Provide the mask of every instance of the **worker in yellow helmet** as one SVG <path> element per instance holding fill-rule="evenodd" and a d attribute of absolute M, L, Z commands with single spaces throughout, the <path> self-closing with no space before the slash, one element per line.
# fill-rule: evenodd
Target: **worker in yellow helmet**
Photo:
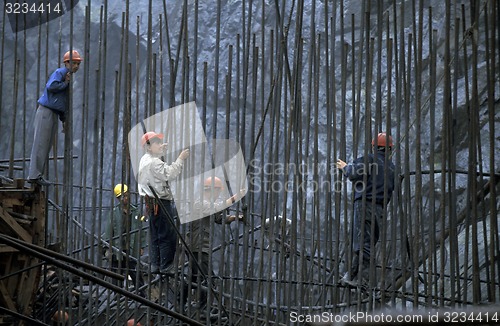
<path fill-rule="evenodd" d="M 128 187 L 126 184 L 117 184 L 114 188 L 114 195 L 119 202 L 113 209 L 108 219 L 107 236 L 109 240 L 110 246 L 119 248 L 121 251 L 109 249 L 106 256 L 111 258 L 111 264 L 113 271 L 123 274 L 125 276 L 130 276 L 136 289 L 142 287 L 144 283 L 141 273 L 137 273 L 137 262 L 129 256 L 139 259 L 144 253 L 144 249 L 147 244 L 146 234 L 143 228 L 146 224 L 142 223 L 143 219 L 138 207 L 130 203 Z"/>

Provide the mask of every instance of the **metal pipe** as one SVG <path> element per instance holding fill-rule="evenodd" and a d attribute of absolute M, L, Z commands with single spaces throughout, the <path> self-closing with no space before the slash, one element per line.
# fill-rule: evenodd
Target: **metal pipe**
<path fill-rule="evenodd" d="M 83 272 L 78 269 L 57 260 L 46 254 L 42 250 L 30 248 L 27 243 L 22 244 L 9 236 L 0 235 L 0 241 L 22 251 L 46 261 L 71 273 L 103 286 L 140 303 L 155 309 L 186 323 L 190 325 L 204 325 L 200 323 L 174 311 L 168 309 L 161 305 L 152 302 L 140 296 L 125 290 L 120 287 L 111 284 L 90 274 Z M 103 274 L 111 273 L 111 272 L 103 270 L 99 272 Z M 80 262 L 80 266 L 85 266 L 85 264 Z M 75 265 L 79 265 L 77 262 Z"/>
<path fill-rule="evenodd" d="M 32 318 L 29 317 L 25 315 L 11 310 L 4 307 L 0 306 L 0 311 L 4 313 L 12 316 L 16 318 L 18 321 L 21 320 L 28 322 L 32 325 L 49 326 L 49 325 Z"/>
<path fill-rule="evenodd" d="M 18 244 L 40 253 L 49 257 L 54 257 L 60 260 L 74 265 L 80 267 L 90 270 L 101 274 L 107 276 L 123 281 L 125 276 L 118 274 L 109 271 L 84 262 L 53 251 L 30 243 L 25 242 L 21 240 L 2 234 L 0 237 L 9 241 L 9 243 L 14 242 L 18 243 Z M 18 247 L 12 246 L 16 248 Z M 51 262 L 54 260 L 53 258 Z"/>

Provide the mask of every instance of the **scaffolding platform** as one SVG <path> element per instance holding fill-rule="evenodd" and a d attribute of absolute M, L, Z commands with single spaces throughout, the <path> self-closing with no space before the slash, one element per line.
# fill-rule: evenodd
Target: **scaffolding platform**
<path fill-rule="evenodd" d="M 0 183 L 0 236 L 5 239 L 43 246 L 44 242 L 46 207 L 45 194 L 40 187 L 27 185 L 23 179 L 15 179 L 12 184 Z M 38 258 L 21 251 L 2 241 L 0 245 L 0 291 L 0 325 L 12 325 L 13 320 L 19 321 L 19 315 L 27 316 L 31 315 L 34 297 L 40 277 L 41 265 Z"/>

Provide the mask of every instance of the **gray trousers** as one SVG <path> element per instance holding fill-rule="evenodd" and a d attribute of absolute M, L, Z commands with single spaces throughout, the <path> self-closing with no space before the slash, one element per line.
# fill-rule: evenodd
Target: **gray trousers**
<path fill-rule="evenodd" d="M 58 126 L 58 114 L 52 110 L 40 105 L 39 105 L 36 111 L 34 123 L 34 137 L 30 160 L 29 174 L 28 179 L 35 179 L 43 175 L 45 169 L 45 165 L 48 159 L 49 154 Z"/>

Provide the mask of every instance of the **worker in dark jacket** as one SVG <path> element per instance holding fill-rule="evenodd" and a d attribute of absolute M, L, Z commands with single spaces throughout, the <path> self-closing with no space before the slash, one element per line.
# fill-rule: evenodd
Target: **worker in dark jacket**
<path fill-rule="evenodd" d="M 207 284 L 197 276 L 203 275 L 208 277 L 212 269 L 210 264 L 209 253 L 212 249 L 211 246 L 210 231 L 211 217 L 213 216 L 215 223 L 220 224 L 224 223 L 228 224 L 236 220 L 244 219 L 242 215 L 227 215 L 226 208 L 243 197 L 247 193 L 245 189 L 240 190 L 238 193 L 225 200 L 220 197 L 224 187 L 222 180 L 217 177 L 210 177 L 204 180 L 203 198 L 194 204 L 193 215 L 193 220 L 189 226 L 189 232 L 186 238 L 186 241 L 193 255 L 196 259 L 197 263 L 191 262 L 192 268 L 191 278 L 192 282 L 202 281 L 205 288 Z M 200 308 L 206 304 L 207 294 L 206 290 L 201 290 L 198 304 Z M 201 275 L 199 270 L 198 265 L 201 270 Z"/>
<path fill-rule="evenodd" d="M 144 253 L 144 250 L 147 245 L 147 240 L 146 233 L 143 229 L 145 225 L 145 218 L 141 215 L 137 206 L 130 203 L 129 198 L 128 186 L 125 184 L 117 184 L 114 189 L 114 194 L 119 203 L 113 209 L 108 219 L 107 234 L 107 238 L 111 247 L 107 250 L 106 257 L 111 260 L 111 265 L 114 272 L 120 273 L 126 277 L 130 276 L 136 290 L 140 288 L 144 285 L 143 277 L 139 270 L 140 266 L 137 262 Z M 112 246 L 118 247 L 121 251 L 113 251 Z"/>
<path fill-rule="evenodd" d="M 361 284 L 352 281 L 356 278 L 361 267 L 361 283 L 366 285 L 369 275 L 368 275 L 371 252 L 371 240 L 375 245 L 379 239 L 379 225 L 382 218 L 384 210 L 391 198 L 395 183 L 395 167 L 390 158 L 390 151 L 393 146 L 393 141 L 391 136 L 386 135 L 386 133 L 379 133 L 376 139 L 372 140 L 372 153 L 366 157 L 361 157 L 348 164 L 341 160 L 337 160 L 336 165 L 349 179 L 353 183 L 354 199 L 354 205 L 353 237 L 352 241 L 354 253 L 350 272 L 343 277 L 342 281 L 351 285 L 356 285 Z M 372 232 L 372 222 L 373 224 L 373 235 Z"/>
<path fill-rule="evenodd" d="M 80 64 L 83 60 L 79 53 L 74 50 L 66 52 L 63 58 L 64 66 L 59 68 L 52 73 L 48 80 L 43 94 L 38 101 L 38 107 L 35 115 L 34 128 L 34 139 L 31 153 L 29 173 L 28 178 L 30 182 L 45 186 L 51 184 L 43 176 L 45 166 L 54 137 L 57 131 L 58 117 L 62 122 L 64 131 L 65 117 L 69 103 L 69 86 L 72 74 L 77 72 Z"/>

